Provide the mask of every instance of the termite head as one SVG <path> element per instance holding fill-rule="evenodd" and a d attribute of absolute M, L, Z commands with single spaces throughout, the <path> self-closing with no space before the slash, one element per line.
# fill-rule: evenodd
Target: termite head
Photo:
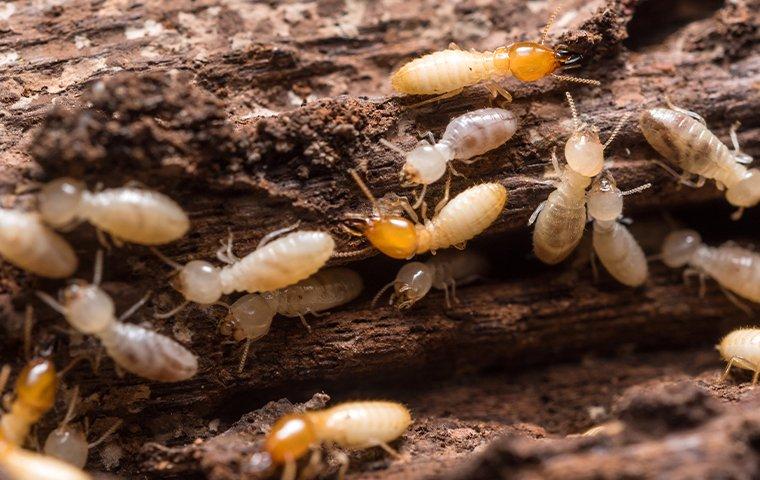
<path fill-rule="evenodd" d="M 402 180 L 418 184 L 430 184 L 440 179 L 445 174 L 447 163 L 451 158 L 452 154 L 448 146 L 444 144 L 431 145 L 427 142 L 423 142 L 406 155 L 406 161 L 402 169 Z"/>
<path fill-rule="evenodd" d="M 16 392 L 18 399 L 26 405 L 42 412 L 48 411 L 54 404 L 58 382 L 55 368 L 51 361 L 40 359 L 36 359 L 28 363 L 21 372 L 16 383 Z"/>
<path fill-rule="evenodd" d="M 664 240 L 661 251 L 663 263 L 672 268 L 676 268 L 681 267 L 689 263 L 695 252 L 698 250 L 702 243 L 701 237 L 698 232 L 691 230 L 679 230 L 670 233 Z"/>
<path fill-rule="evenodd" d="M 294 461 L 304 455 L 317 441 L 316 429 L 308 415 L 302 414 L 293 414 L 282 417 L 275 423 L 267 436 L 264 447 L 274 463 L 281 464 Z"/>
<path fill-rule="evenodd" d="M 742 208 L 756 206 L 760 200 L 760 170 L 756 168 L 748 170 L 742 179 L 734 185 L 727 189 L 726 194 L 726 199 L 733 205 Z"/>
<path fill-rule="evenodd" d="M 228 315 L 222 323 L 221 328 L 222 334 L 232 336 L 236 341 L 249 340 L 256 340 L 266 335 L 270 329 L 272 321 L 276 311 L 270 299 L 272 294 L 247 294 L 240 298 L 231 305 Z"/>
<path fill-rule="evenodd" d="M 400 269 L 394 282 L 394 288 L 395 292 L 391 298 L 393 305 L 400 310 L 404 310 L 409 308 L 415 303 L 425 296 L 431 289 L 433 281 L 433 271 L 429 266 L 421 262 L 409 262 Z"/>
<path fill-rule="evenodd" d="M 99 286 L 82 281 L 74 281 L 63 290 L 61 297 L 67 320 L 77 330 L 86 334 L 92 334 L 105 330 L 114 320 L 115 309 L 112 299 Z"/>
<path fill-rule="evenodd" d="M 514 77 L 523 82 L 531 82 L 539 80 L 555 72 L 562 64 L 554 49 L 537 42 L 517 42 L 506 47 L 502 47 L 496 50 L 494 64 L 498 73 L 511 73 Z"/>
<path fill-rule="evenodd" d="M 72 226 L 77 222 L 80 201 L 86 188 L 83 182 L 71 178 L 65 177 L 51 181 L 42 188 L 38 198 L 38 208 L 42 218 L 44 221 L 55 228 L 64 228 Z"/>
<path fill-rule="evenodd" d="M 205 305 L 211 304 L 219 300 L 223 292 L 222 287 L 220 270 L 209 262 L 203 261 L 195 260 L 189 262 L 182 267 L 172 281 L 172 286 L 184 296 L 186 300 Z"/>
<path fill-rule="evenodd" d="M 83 468 L 86 464 L 88 455 L 89 448 L 87 438 L 83 431 L 79 428 L 69 425 L 61 425 L 49 434 L 44 444 L 43 450 L 45 454 L 67 462 L 79 468 Z"/>
<path fill-rule="evenodd" d="M 618 188 L 614 178 L 606 171 L 596 177 L 588 194 L 587 205 L 589 214 L 594 220 L 609 221 L 615 220 L 622 215 L 623 205 L 623 194 Z"/>
<path fill-rule="evenodd" d="M 605 147 L 600 140 L 598 129 L 581 121 L 573 99 L 569 92 L 565 92 L 573 116 L 574 130 L 565 145 L 565 155 L 569 168 L 582 175 L 588 177 L 592 177 L 598 174 L 603 169 L 604 163 L 604 151 Z"/>

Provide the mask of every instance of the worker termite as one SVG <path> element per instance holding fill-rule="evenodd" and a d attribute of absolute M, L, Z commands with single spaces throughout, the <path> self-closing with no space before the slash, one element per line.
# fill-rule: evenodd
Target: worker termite
<path fill-rule="evenodd" d="M 40 214 L 44 221 L 55 228 L 68 229 L 85 220 L 90 222 L 100 231 L 104 231 L 116 239 L 144 245 L 158 245 L 168 243 L 181 237 L 189 230 L 189 220 L 186 214 L 178 204 L 168 197 L 158 192 L 139 188 L 126 187 L 109 189 L 93 192 L 87 190 L 84 183 L 70 178 L 60 178 L 45 184 L 38 197 Z"/>
<path fill-rule="evenodd" d="M 725 380 L 729 374 L 733 366 L 752 371 L 753 373 L 752 385 L 757 384 L 760 373 L 760 328 L 751 328 L 747 327 L 734 330 L 725 336 L 716 347 L 723 358 L 728 363 L 724 372 L 721 377 L 721 381 Z"/>
<path fill-rule="evenodd" d="M 690 266 L 684 272 L 684 279 L 691 275 L 699 276 L 701 283 L 701 294 L 704 294 L 704 280 L 707 275 L 716 280 L 728 297 L 744 309 L 748 308 L 737 301 L 729 292 L 734 293 L 753 302 L 760 302 L 760 254 L 728 242 L 716 248 L 704 245 L 700 236 L 695 230 L 677 230 L 668 235 L 662 245 L 661 259 L 668 267 L 675 268 Z"/>
<path fill-rule="evenodd" d="M 685 174 L 680 176 L 682 183 L 698 187 L 704 184 L 705 178 L 714 179 L 720 189 L 726 189 L 726 200 L 739 209 L 731 218 L 738 219 L 745 208 L 753 207 L 760 202 L 760 169 L 756 168 L 748 169 L 744 164 L 752 163 L 752 158 L 740 150 L 735 124 L 731 130 L 731 137 L 734 148 L 731 152 L 707 127 L 702 117 L 692 112 L 670 105 L 671 108 L 657 108 L 644 111 L 640 118 L 640 127 L 650 145 L 660 154 L 683 169 Z M 696 174 L 699 178 L 698 183 L 693 183 L 686 178 Z M 675 175 L 667 166 L 659 164 Z"/>
<path fill-rule="evenodd" d="M 587 204 L 589 217 L 593 220 L 593 246 L 595 254 L 611 275 L 621 283 L 628 286 L 635 287 L 642 285 L 648 277 L 648 267 L 646 258 L 643 251 L 637 241 L 626 227 L 617 220 L 622 217 L 623 201 L 623 196 L 638 192 L 652 186 L 648 184 L 623 192 L 618 189 L 614 179 L 607 170 L 596 177 L 588 194 Z"/>
<path fill-rule="evenodd" d="M 0 477 L 12 480 L 89 480 L 90 476 L 66 463 L 51 457 L 31 452 L 20 448 L 28 435 L 30 428 L 54 405 L 57 383 L 55 368 L 48 360 L 37 359 L 30 362 L 21 372 L 16 383 L 15 393 L 16 397 L 12 404 L 9 412 L 0 417 Z"/>
<path fill-rule="evenodd" d="M 384 143 L 404 155 L 406 160 L 401 173 L 402 180 L 426 186 L 435 182 L 443 176 L 448 165 L 453 171 L 452 160 L 466 161 L 500 146 L 512 137 L 517 129 L 517 120 L 511 111 L 498 108 L 487 108 L 468 112 L 453 119 L 448 125 L 440 141 L 430 143 L 424 140 L 415 148 L 407 153 L 388 143 Z"/>
<path fill-rule="evenodd" d="M 496 220 L 504 208 L 508 196 L 506 188 L 498 183 L 484 183 L 468 188 L 447 202 L 448 192 L 448 182 L 444 199 L 440 202 L 432 219 L 426 219 L 424 224 L 417 223 L 412 207 L 405 203 L 407 213 L 416 220 L 412 221 L 391 212 L 385 212 L 355 170 L 349 170 L 350 174 L 372 204 L 372 216 L 351 215 L 351 219 L 360 221 L 359 231 L 346 227 L 347 231 L 357 236 L 364 236 L 376 248 L 386 255 L 399 259 L 408 259 L 415 255 L 429 251 L 433 252 L 453 246 L 461 249 L 467 241 L 480 234 Z"/>
<path fill-rule="evenodd" d="M 236 257 L 232 251 L 232 237 L 217 253 L 218 259 L 228 264 L 220 269 L 207 261 L 193 260 L 183 266 L 171 260 L 154 250 L 159 257 L 176 270 L 177 274 L 172 283 L 173 287 L 184 296 L 185 301 L 172 311 L 157 315 L 158 318 L 166 318 L 173 315 L 190 302 L 206 305 L 217 303 L 222 295 L 238 291 L 251 293 L 273 291 L 293 284 L 308 277 L 318 271 L 332 256 L 335 246 L 333 238 L 327 233 L 319 231 L 296 231 L 278 238 L 277 236 L 295 228 L 291 226 L 270 233 L 263 237 L 256 249 L 241 259 Z"/>
<path fill-rule="evenodd" d="M 94 279 L 91 285 L 81 280 L 73 282 L 59 293 L 60 302 L 44 292 L 36 292 L 39 298 L 65 317 L 70 324 L 81 333 L 94 335 L 100 340 L 108 354 L 120 368 L 150 380 L 169 382 L 183 381 L 194 376 L 198 369 L 197 358 L 192 353 L 171 338 L 137 325 L 123 322 L 146 302 L 150 293 L 126 311 L 117 320 L 113 302 L 109 295 L 99 287 L 102 275 L 102 250 L 99 250 L 96 258 Z"/>
<path fill-rule="evenodd" d="M 423 298 L 433 288 L 444 291 L 446 308 L 450 308 L 452 299 L 458 301 L 456 294 L 456 285 L 463 285 L 484 277 L 488 270 L 488 262 L 482 255 L 468 250 L 457 252 L 449 250 L 445 250 L 424 262 L 409 262 L 400 269 L 395 279 L 380 290 L 373 300 L 373 305 L 387 289 L 392 287 L 394 291 L 388 303 L 401 310 L 407 309 Z"/>
<path fill-rule="evenodd" d="M 306 279 L 295 284 L 276 290 L 259 294 L 248 294 L 241 297 L 230 306 L 229 313 L 222 325 L 222 334 L 231 335 L 237 341 L 247 340 L 240 366 L 241 370 L 245 362 L 250 342 L 259 339 L 268 333 L 275 314 L 291 317 L 299 317 L 304 325 L 309 328 L 304 316 L 308 314 L 316 315 L 322 312 L 349 302 L 356 298 L 363 289 L 363 280 L 355 271 L 345 268 L 336 267 L 321 270 Z"/>
<path fill-rule="evenodd" d="M 294 480 L 296 476 L 296 461 L 311 449 L 318 448 L 321 443 L 330 443 L 349 449 L 365 449 L 379 446 L 395 457 L 399 455 L 387 444 L 403 434 L 412 422 L 411 415 L 407 408 L 397 402 L 377 401 L 360 401 L 343 403 L 327 409 L 287 415 L 279 419 L 272 427 L 265 441 L 265 449 L 275 464 L 284 465 L 282 480 Z M 348 457 L 342 453 L 337 456 L 341 464 L 339 479 L 344 478 L 348 465 Z"/>
<path fill-rule="evenodd" d="M 500 77 L 512 76 L 521 82 L 533 82 L 549 76 L 562 80 L 591 85 L 601 85 L 598 81 L 557 74 L 557 69 L 576 67 L 582 57 L 567 50 L 561 46 L 554 48 L 545 45 L 549 29 L 558 12 L 558 8 L 552 14 L 538 42 L 517 42 L 498 48 L 494 51 L 462 51 L 455 44 L 451 44 L 449 49 L 432 53 L 408 62 L 392 75 L 391 82 L 394 89 L 401 93 L 416 95 L 431 95 L 435 94 L 439 96 L 416 105 L 424 104 L 458 95 L 465 87 L 484 82 L 494 98 L 501 94 L 508 102 L 512 99 L 511 95 L 495 81 Z"/>
<path fill-rule="evenodd" d="M 0 209 L 0 255 L 11 263 L 25 270 L 41 276 L 52 278 L 65 278 L 71 276 L 77 268 L 78 260 L 73 250 L 67 241 L 45 225 L 37 214 L 24 212 L 16 210 Z"/>
<path fill-rule="evenodd" d="M 534 253 L 543 263 L 556 264 L 564 260 L 576 247 L 581 240 L 587 219 L 586 210 L 586 189 L 591 183 L 591 178 L 599 173 L 604 165 L 604 151 L 616 137 L 627 117 L 623 116 L 605 144 L 602 144 L 595 129 L 581 122 L 571 96 L 566 93 L 574 121 L 574 132 L 566 142 L 565 151 L 568 168 L 561 169 L 554 150 L 552 154 L 552 162 L 555 173 L 560 179 L 559 184 L 546 200 L 539 205 L 529 219 L 529 224 L 535 223 L 533 234 Z"/>

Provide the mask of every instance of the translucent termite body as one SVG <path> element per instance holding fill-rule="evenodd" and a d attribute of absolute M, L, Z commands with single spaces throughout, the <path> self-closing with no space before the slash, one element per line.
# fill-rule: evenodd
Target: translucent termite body
<path fill-rule="evenodd" d="M 39 195 L 38 199 L 40 213 L 44 221 L 55 228 L 70 228 L 82 221 L 87 221 L 117 239 L 143 245 L 158 245 L 165 244 L 180 238 L 188 231 L 190 224 L 186 214 L 178 204 L 168 197 L 158 192 L 138 188 L 122 187 L 93 192 L 87 190 L 84 183 L 70 178 L 59 178 L 45 185 Z"/>
<path fill-rule="evenodd" d="M 32 425 L 51 409 L 55 401 L 56 388 L 58 383 L 54 366 L 47 360 L 37 359 L 29 363 L 21 372 L 15 387 L 16 398 L 9 412 L 0 417 L 0 477 L 12 480 L 89 480 L 90 476 L 80 470 L 54 458 L 24 450 L 20 447 L 25 440 Z"/>
<path fill-rule="evenodd" d="M 365 236 L 370 243 L 381 252 L 393 258 L 407 259 L 417 254 L 435 251 L 453 246 L 460 248 L 468 241 L 481 233 L 497 219 L 505 206 L 508 195 L 505 187 L 497 183 L 484 183 L 468 188 L 443 205 L 432 219 L 426 219 L 424 224 L 414 222 L 398 215 L 381 211 L 376 200 L 354 170 L 350 172 L 373 206 L 373 213 L 371 217 L 358 218 L 362 223 L 359 235 Z"/>
<path fill-rule="evenodd" d="M 102 264 L 102 251 L 98 251 L 95 278 L 92 284 L 80 280 L 72 283 L 60 293 L 60 303 L 43 292 L 36 292 L 41 299 L 64 316 L 71 326 L 81 333 L 93 335 L 100 340 L 108 354 L 118 366 L 127 371 L 147 379 L 165 382 L 174 382 L 186 380 L 194 376 L 198 368 L 197 357 L 180 344 L 168 337 L 140 326 L 123 322 L 147 300 L 147 295 L 117 319 L 113 302 L 109 295 L 99 287 Z"/>
<path fill-rule="evenodd" d="M 303 320 L 305 315 L 310 313 L 315 314 L 348 303 L 357 297 L 363 289 L 363 280 L 355 271 L 345 268 L 335 267 L 321 270 L 304 280 L 284 288 L 269 292 L 244 295 L 231 305 L 229 313 L 221 332 L 232 336 L 238 341 L 259 339 L 268 333 L 275 314 L 291 317 L 298 317 Z"/>
<path fill-rule="evenodd" d="M 689 269 L 684 272 L 685 276 L 696 274 L 701 277 L 708 276 L 714 279 L 725 289 L 753 302 L 760 302 L 760 254 L 728 242 L 718 247 L 710 247 L 703 244 L 700 235 L 694 230 L 679 230 L 668 235 L 663 243 L 662 250 L 662 260 L 668 267 L 677 268 L 689 265 Z"/>
<path fill-rule="evenodd" d="M 739 149 L 738 141 L 733 128 L 731 135 L 735 151 L 730 151 L 706 126 L 703 119 L 696 114 L 679 109 L 656 108 L 642 112 L 640 119 L 640 127 L 650 145 L 669 161 L 679 166 L 688 174 L 698 175 L 702 179 L 706 178 L 715 180 L 720 188 L 726 188 L 726 198 L 729 203 L 741 209 L 756 206 L 760 201 L 760 169 L 755 168 L 749 169 L 742 163 L 751 163 L 752 159 Z"/>
<path fill-rule="evenodd" d="M 622 215 L 624 193 L 618 189 L 614 180 L 610 173 L 605 171 L 595 179 L 589 192 L 587 201 L 589 217 L 593 219 L 593 247 L 595 253 L 610 274 L 622 284 L 632 287 L 640 286 L 645 282 L 648 276 L 648 265 L 643 250 L 628 229 L 622 224 L 617 221 Z"/>
<path fill-rule="evenodd" d="M 409 262 L 400 269 L 395 279 L 379 292 L 376 299 L 388 288 L 393 287 L 394 291 L 390 299 L 390 303 L 400 310 L 407 309 L 423 298 L 433 288 L 444 291 L 446 306 L 450 307 L 452 297 L 456 301 L 456 286 L 466 284 L 485 276 L 488 271 L 488 261 L 481 254 L 469 250 L 461 251 L 444 250 L 425 262 Z"/>
<path fill-rule="evenodd" d="M 66 278 L 70 276 L 77 270 L 78 260 L 72 248 L 66 240 L 45 225 L 37 214 L 24 212 L 16 210 L 0 209 L 0 255 L 12 264 L 32 273 L 49 278 Z"/>
<path fill-rule="evenodd" d="M 423 141 L 414 149 L 406 154 L 406 161 L 402 170 L 402 178 L 413 183 L 426 185 L 434 183 L 441 178 L 452 160 L 467 160 L 499 147 L 513 136 L 517 129 L 517 119 L 511 111 L 498 108 L 486 108 L 469 112 L 455 118 L 449 123 L 441 139 L 434 144 Z"/>
<path fill-rule="evenodd" d="M 733 366 L 752 371 L 753 375 L 752 384 L 757 384 L 760 373 L 760 328 L 741 328 L 733 331 L 726 335 L 716 347 L 720 353 L 722 357 L 728 364 L 720 380 L 725 380 Z"/>
<path fill-rule="evenodd" d="M 432 53 L 408 62 L 392 75 L 391 84 L 397 92 L 415 95 L 425 95 L 440 94 L 435 100 L 455 96 L 465 87 L 485 82 L 494 97 L 500 95 L 511 101 L 511 95 L 494 81 L 503 77 L 512 76 L 522 82 L 533 82 L 552 75 L 562 80 L 599 85 L 595 81 L 555 74 L 556 71 L 565 66 L 570 67 L 581 61 L 581 56 L 573 54 L 560 47 L 554 48 L 544 45 L 548 30 L 557 14 L 556 10 L 550 18 L 539 42 L 523 41 L 500 47 L 493 51 L 463 51 L 453 43 L 449 49 Z"/>
<path fill-rule="evenodd" d="M 402 435 L 412 422 L 411 414 L 407 408 L 397 402 L 377 401 L 360 401 L 343 403 L 327 409 L 287 415 L 279 419 L 273 426 L 266 438 L 265 449 L 275 464 L 285 466 L 282 476 L 283 480 L 294 480 L 296 473 L 295 461 L 310 450 L 324 443 L 329 443 L 349 449 L 365 449 L 379 446 L 394 455 L 398 454 L 387 444 Z M 339 477 L 343 478 L 348 465 L 348 458 L 344 455 L 341 459 L 342 466 Z"/>

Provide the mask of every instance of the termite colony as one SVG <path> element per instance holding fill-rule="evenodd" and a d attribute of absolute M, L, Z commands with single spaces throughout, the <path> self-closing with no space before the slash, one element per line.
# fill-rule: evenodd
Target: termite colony
<path fill-rule="evenodd" d="M 192 225 L 184 209 L 168 196 L 141 186 L 88 190 L 82 181 L 63 177 L 43 185 L 37 197 L 37 211 L 0 209 L 0 255 L 10 263 L 33 274 L 52 279 L 69 279 L 80 266 L 73 248 L 57 230 L 66 233 L 85 220 L 95 228 L 100 243 L 109 249 L 127 242 L 144 246 L 173 270 L 168 282 L 183 298 L 175 308 L 152 315 L 157 320 L 169 319 L 191 303 L 206 307 L 218 304 L 227 310 L 219 321 L 219 333 L 244 343 L 237 373 L 243 373 L 252 343 L 264 340 L 276 315 L 299 318 L 309 332 L 306 315 L 320 316 L 359 298 L 365 286 L 358 272 L 344 267 L 325 267 L 332 258 L 351 258 L 374 250 L 405 263 L 369 304 L 373 309 L 390 289 L 389 305 L 400 311 L 414 307 L 433 289 L 443 291 L 443 308 L 450 309 L 460 301 L 455 288 L 488 277 L 489 260 L 466 245 L 503 217 L 509 194 L 502 181 L 479 182 L 451 196 L 452 176 L 461 176 L 452 162 L 473 163 L 481 156 L 506 144 L 520 128 L 517 116 L 506 108 L 484 108 L 461 114 L 450 121 L 437 142 L 433 134 L 407 151 L 383 139 L 382 143 L 404 157 L 398 174 L 399 188 L 422 187 L 411 198 L 395 192 L 376 198 L 370 171 L 351 168 L 345 178 L 368 203 L 367 212 L 352 212 L 337 228 L 369 242 L 366 249 L 336 252 L 336 240 L 327 232 L 286 225 L 264 236 L 256 248 L 241 258 L 233 252 L 232 235 L 215 254 L 222 266 L 197 258 L 181 265 L 155 248 L 183 238 Z M 573 127 L 565 143 L 562 164 L 553 149 L 545 153 L 554 167 L 553 191 L 536 207 L 527 224 L 533 226 L 533 254 L 542 262 L 551 266 L 565 261 L 581 242 L 588 222 L 592 222 L 592 267 L 597 257 L 613 279 L 632 289 L 646 288 L 649 271 L 647 256 L 622 219 L 624 196 L 646 190 L 649 183 L 621 191 L 604 154 L 629 117 L 624 113 L 603 144 L 597 127 L 582 120 L 572 96 L 567 92 Z M 55 296 L 37 290 L 36 296 L 61 315 L 76 332 L 96 338 L 118 369 L 155 382 L 182 382 L 198 374 L 199 360 L 186 346 L 158 330 L 126 321 L 151 299 L 150 291 L 117 318 L 113 299 L 102 286 L 104 255 L 101 249 L 95 255 L 93 281 L 72 280 Z M 88 452 L 122 425 L 117 421 L 91 444 L 82 429 L 71 424 L 76 415 L 78 389 L 74 387 L 67 413 L 45 441 L 42 455 L 24 449 L 32 425 L 54 406 L 59 379 L 50 360 L 32 360 L 19 375 L 9 412 L 0 418 L 0 477 L 15 479 L 84 479 Z M 556 73 L 578 65 L 581 57 L 564 48 L 545 45 L 555 10 L 538 42 L 517 42 L 490 52 L 464 51 L 455 46 L 413 60 L 394 73 L 390 80 L 397 92 L 413 95 L 439 95 L 414 107 L 456 95 L 464 88 L 484 81 L 494 97 L 513 98 L 495 79 L 506 75 L 527 83 L 550 77 L 594 86 L 599 82 Z M 312 451 L 306 471 L 317 468 L 321 461 L 321 446 L 325 445 L 340 463 L 340 477 L 347 471 L 348 457 L 340 450 L 379 447 L 397 457 L 389 443 L 403 435 L 413 420 L 405 406 L 394 402 L 347 402 L 327 409 L 287 415 L 272 425 L 262 449 L 272 464 L 282 467 L 282 479 L 296 479 L 297 461 Z M 739 209 L 734 218 L 760 202 L 760 169 L 747 167 L 753 160 L 740 150 L 735 128 L 730 131 L 733 152 L 709 131 L 701 116 L 670 104 L 641 112 L 638 126 L 655 150 L 685 172 L 681 176 L 660 160 L 654 160 L 688 186 L 699 187 L 711 178 L 724 191 L 728 202 Z M 760 256 L 751 250 L 731 243 L 709 248 L 694 230 L 681 230 L 670 233 L 657 257 L 670 268 L 685 267 L 684 277 L 699 276 L 702 292 L 708 276 L 743 310 L 752 311 L 743 301 L 760 303 Z M 760 374 L 760 328 L 744 328 L 728 334 L 717 348 L 728 363 L 724 378 L 734 366 L 754 371 L 753 384 Z M 426 188 L 445 177 L 443 192 L 432 212 L 427 212 Z M 0 373 L 0 386 L 8 379 L 8 367 Z M 226 297 L 238 292 L 243 294 L 228 304 Z"/>

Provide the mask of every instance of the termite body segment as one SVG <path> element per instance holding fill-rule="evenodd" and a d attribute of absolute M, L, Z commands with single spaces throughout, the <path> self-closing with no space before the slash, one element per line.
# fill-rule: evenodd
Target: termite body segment
<path fill-rule="evenodd" d="M 78 260 L 72 248 L 66 240 L 45 225 L 37 214 L 5 209 L 0 209 L 0 255 L 11 263 L 29 272 L 48 278 L 65 278 L 71 276 L 75 271 L 78 265 Z"/>
<path fill-rule="evenodd" d="M 729 243 L 716 247 L 710 247 L 703 244 L 700 235 L 694 230 L 679 230 L 668 235 L 663 243 L 662 250 L 662 261 L 671 268 L 678 268 L 689 265 L 690 269 L 684 274 L 695 273 L 711 277 L 715 280 L 724 288 L 738 295 L 751 301 L 760 303 L 760 254 L 745 248 Z"/>
<path fill-rule="evenodd" d="M 91 480 L 90 476 L 81 470 L 55 458 L 25 450 L 0 439 L 0 474 L 4 479 L 13 480 Z"/>
<path fill-rule="evenodd" d="M 646 258 L 642 249 L 628 229 L 617 220 L 622 216 L 623 202 L 623 194 L 617 187 L 612 177 L 606 171 L 596 178 L 588 195 L 588 209 L 589 217 L 593 219 L 593 246 L 595 254 L 611 275 L 622 284 L 632 287 L 640 286 L 645 282 L 648 276 L 648 267 Z"/>
<path fill-rule="evenodd" d="M 295 461 L 312 449 L 323 443 L 331 443 L 341 447 L 352 449 L 364 449 L 379 446 L 393 453 L 388 444 L 402 435 L 412 422 L 411 414 L 403 405 L 394 402 L 378 401 L 360 401 L 343 403 L 321 411 L 312 411 L 284 416 L 274 424 L 266 439 L 265 448 L 275 464 L 284 465 L 283 480 L 295 479 Z M 344 474 L 348 464 L 344 463 L 340 477 Z"/>
<path fill-rule="evenodd" d="M 363 281 L 355 271 L 346 268 L 336 267 L 321 270 L 306 279 L 295 284 L 275 291 L 245 295 L 232 304 L 222 333 L 229 333 L 238 341 L 245 340 L 255 340 L 268 334 L 275 313 L 290 317 L 302 317 L 310 313 L 315 314 L 348 303 L 359 295 L 363 288 Z"/>
<path fill-rule="evenodd" d="M 756 384 L 760 375 L 760 328 L 741 328 L 731 332 L 725 336 L 717 346 L 717 348 L 723 358 L 728 364 L 721 379 L 725 379 L 733 366 L 752 371 L 753 375 L 752 385 Z"/>
<path fill-rule="evenodd" d="M 86 189 L 84 183 L 70 178 L 61 178 L 51 182 L 44 186 L 38 198 L 40 212 L 46 223 L 56 228 L 67 228 L 85 220 L 117 239 L 144 245 L 158 245 L 165 244 L 180 238 L 188 231 L 190 224 L 186 214 L 178 204 L 168 197 L 158 192 L 137 188 L 123 187 L 91 192 Z"/>
<path fill-rule="evenodd" d="M 498 108 L 487 108 L 469 112 L 453 119 L 448 125 L 441 139 L 433 145 L 425 141 L 411 151 L 406 154 L 406 161 L 403 167 L 402 173 L 403 179 L 419 184 L 428 185 L 438 180 L 444 175 L 447 165 L 453 160 L 467 160 L 487 152 L 500 146 L 512 137 L 517 129 L 517 120 L 511 111 Z"/>
<path fill-rule="evenodd" d="M 754 168 L 748 169 L 742 162 L 746 163 L 747 156 L 739 151 L 738 142 L 735 141 L 733 152 L 712 133 L 702 122 L 683 112 L 665 108 L 655 108 L 643 112 L 640 118 L 640 127 L 650 145 L 668 160 L 682 168 L 687 173 L 715 180 L 721 188 L 725 187 L 727 202 L 741 209 L 756 206 L 760 201 L 760 169 Z"/>

